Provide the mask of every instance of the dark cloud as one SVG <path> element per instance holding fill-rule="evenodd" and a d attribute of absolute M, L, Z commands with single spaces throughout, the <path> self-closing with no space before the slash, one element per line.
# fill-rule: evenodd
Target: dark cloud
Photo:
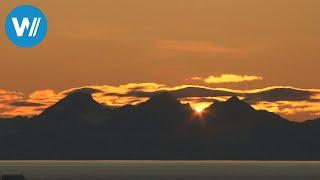
<path fill-rule="evenodd" d="M 171 93 L 178 98 L 191 97 L 213 97 L 230 96 L 235 96 L 233 95 L 239 96 L 243 96 L 239 93 L 235 93 L 230 91 L 224 90 L 217 90 L 204 88 L 198 87 L 189 87 L 181 89 L 170 91 L 170 93 Z"/>
<path fill-rule="evenodd" d="M 24 101 L 17 101 L 9 103 L 10 106 L 21 107 L 33 107 L 46 106 L 45 104 L 32 102 Z"/>
<path fill-rule="evenodd" d="M 104 94 L 107 96 L 114 96 L 125 97 L 129 96 L 142 98 L 143 97 L 149 98 L 159 93 L 168 92 L 178 98 L 185 98 L 196 97 L 200 98 L 211 97 L 234 96 L 239 96 L 244 97 L 244 101 L 245 101 L 251 104 L 254 104 L 261 101 L 275 102 L 278 101 L 320 101 L 311 97 L 317 93 L 307 90 L 303 90 L 291 88 L 272 88 L 255 92 L 254 93 L 248 92 L 234 92 L 231 90 L 223 90 L 211 89 L 199 87 L 186 87 L 188 88 L 183 88 L 175 90 L 168 91 L 164 91 L 164 90 L 152 92 L 138 91 L 134 90 L 125 94 L 111 93 Z"/>
<path fill-rule="evenodd" d="M 65 96 L 66 94 L 66 96 L 76 92 L 83 92 L 88 94 L 99 93 L 103 93 L 104 91 L 98 89 L 92 88 L 81 88 L 79 89 L 78 89 L 70 91 L 64 93 Z"/>
<path fill-rule="evenodd" d="M 106 96 L 115 96 L 124 97 L 128 96 L 139 97 L 145 97 L 149 98 L 153 96 L 161 93 L 168 92 L 178 98 L 197 97 L 211 97 L 230 96 L 234 96 L 234 95 L 238 96 L 242 96 L 242 94 L 240 93 L 235 93 L 230 91 L 224 90 L 216 90 L 198 87 L 187 87 L 185 88 L 174 90 L 169 91 L 163 90 L 153 92 L 139 91 L 131 91 L 126 94 L 108 93 L 107 92 Z"/>
<path fill-rule="evenodd" d="M 245 101 L 251 104 L 254 104 L 261 101 L 275 102 L 278 101 L 314 101 L 311 97 L 316 93 L 309 91 L 305 90 L 301 90 L 290 88 L 275 88 L 273 89 L 272 89 L 260 92 L 248 94 L 246 96 Z"/>
<path fill-rule="evenodd" d="M 152 92 L 139 91 L 135 90 L 133 91 L 129 91 L 129 92 L 125 94 L 113 93 L 106 93 L 105 96 L 111 96 L 126 97 L 130 96 L 134 97 L 145 98 L 143 97 L 149 98 L 153 96 L 164 92 L 169 92 L 167 91 L 162 91 L 164 90 Z"/>

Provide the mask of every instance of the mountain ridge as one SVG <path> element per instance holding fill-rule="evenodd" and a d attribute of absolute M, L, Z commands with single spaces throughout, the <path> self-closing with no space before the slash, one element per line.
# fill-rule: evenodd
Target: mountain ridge
<path fill-rule="evenodd" d="M 314 141 L 315 137 L 320 137 L 320 123 L 316 121 L 304 123 L 293 123 L 271 112 L 256 110 L 248 104 L 234 95 L 225 102 L 215 102 L 200 114 L 191 109 L 190 105 L 181 103 L 175 96 L 167 92 L 156 94 L 147 101 L 137 105 L 127 105 L 123 107 L 112 109 L 108 109 L 94 100 L 90 93 L 74 92 L 50 107 L 38 116 L 28 119 L 18 118 L 12 121 L 0 122 L 0 141 L 3 145 L 0 151 L 0 159 L 88 159 L 150 159 L 185 160 L 200 159 L 259 160 L 291 160 L 295 159 L 306 160 L 320 160 L 320 143 Z"/>

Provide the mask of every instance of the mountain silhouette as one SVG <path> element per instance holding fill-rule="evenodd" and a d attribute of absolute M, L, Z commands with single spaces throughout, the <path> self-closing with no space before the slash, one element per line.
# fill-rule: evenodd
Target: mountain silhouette
<path fill-rule="evenodd" d="M 225 102 L 215 102 L 207 108 L 200 114 L 195 113 L 189 104 L 182 104 L 172 93 L 164 92 L 155 94 L 148 100 L 137 105 L 127 105 L 118 108 L 110 109 L 100 104 L 94 100 L 89 92 L 77 91 L 68 95 L 44 111 L 40 115 L 30 118 L 17 117 L 0 121 L 0 142 L 2 146 L 0 152 L 0 159 L 22 159 L 62 159 L 66 160 L 89 159 L 167 159 L 171 160 L 214 159 L 249 160 L 320 160 L 320 144 L 317 140 L 320 135 L 320 120 L 307 121 L 303 123 L 295 123 L 283 118 L 276 114 L 262 110 L 257 110 L 234 95 Z"/>
<path fill-rule="evenodd" d="M 159 115 L 163 116 L 164 115 L 168 115 L 168 117 L 178 116 L 182 113 L 191 113 L 192 109 L 189 104 L 183 104 L 178 101 L 174 96 L 167 92 L 155 95 L 145 102 L 142 103 L 138 105 L 137 106 L 138 111 L 140 111 L 144 114 L 149 114 L 155 116 L 155 115 Z M 180 119 L 178 118 L 172 121 L 177 121 Z M 165 121 L 165 118 L 161 120 Z M 158 117 L 153 117 L 156 118 Z"/>
<path fill-rule="evenodd" d="M 95 101 L 92 97 L 90 93 L 85 92 L 81 91 L 77 91 L 62 99 L 52 106 L 43 111 L 39 116 L 35 117 L 37 119 L 42 123 L 52 126 L 57 126 L 64 127 L 68 126 L 75 127 L 81 123 L 87 126 L 87 125 L 95 123 L 100 123 L 105 119 L 106 119 L 111 112 L 111 110 Z"/>
<path fill-rule="evenodd" d="M 165 108 L 169 109 L 179 107 L 177 106 L 181 106 L 181 104 L 174 96 L 167 92 L 163 92 L 165 93 L 162 93 L 155 95 L 145 102 L 141 103 L 140 106 L 149 106 L 151 108 Z"/>
<path fill-rule="evenodd" d="M 39 115 L 39 118 L 48 118 L 64 116 L 73 116 L 71 115 L 80 116 L 89 116 L 100 112 L 106 109 L 105 107 L 98 103 L 92 98 L 91 94 L 82 91 L 78 91 L 71 94 L 62 99 L 52 106 L 48 108 Z"/>
<path fill-rule="evenodd" d="M 228 119 L 237 118 L 248 115 L 251 113 L 254 113 L 255 110 L 248 104 L 243 101 L 242 101 L 236 96 L 232 96 L 231 98 L 224 102 L 217 101 L 211 105 L 207 108 L 205 110 L 206 113 L 218 118 L 226 118 Z"/>

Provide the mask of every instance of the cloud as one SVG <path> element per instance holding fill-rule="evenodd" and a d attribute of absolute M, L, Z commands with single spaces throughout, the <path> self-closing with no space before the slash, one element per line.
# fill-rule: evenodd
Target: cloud
<path fill-rule="evenodd" d="M 33 116 L 39 114 L 46 108 L 52 105 L 64 97 L 72 92 L 79 91 L 84 91 L 90 93 L 96 101 L 109 107 L 115 108 L 129 104 L 136 105 L 147 100 L 152 96 L 164 92 L 169 92 L 176 97 L 183 103 L 189 103 L 194 109 L 199 110 L 203 109 L 210 105 L 216 101 L 223 101 L 234 95 L 239 97 L 256 108 L 266 110 L 277 113 L 287 118 L 295 120 L 304 120 L 319 117 L 320 107 L 320 89 L 304 89 L 285 86 L 276 86 L 259 89 L 243 90 L 238 90 L 222 88 L 212 88 L 204 86 L 192 85 L 170 86 L 154 83 L 129 83 L 117 86 L 104 85 L 100 86 L 87 86 L 72 88 L 57 93 L 50 89 L 42 90 L 38 90 L 28 95 L 19 92 L 2 90 L 0 92 L 0 117 L 9 117 L 21 115 L 24 116 Z"/>
<path fill-rule="evenodd" d="M 224 90 L 208 88 L 207 87 L 195 86 L 181 86 L 183 87 L 175 88 L 177 87 L 170 88 L 160 89 L 156 91 L 149 92 L 143 91 L 131 91 L 126 94 L 123 94 L 119 96 L 128 96 L 143 97 L 147 97 L 149 98 L 157 94 L 165 92 L 168 92 L 178 98 L 197 97 L 206 97 L 231 96 L 235 95 L 240 96 L 240 93 L 233 92 L 232 90 L 224 89 Z M 106 94 L 106 96 L 110 95 L 120 95 L 114 93 L 112 94 Z"/>
<path fill-rule="evenodd" d="M 253 93 L 248 93 L 245 99 L 244 100 L 249 103 L 253 104 L 257 102 L 264 101 L 272 102 L 279 101 L 306 101 L 304 100 L 313 101 L 317 101 L 317 99 L 313 97 L 316 93 L 309 90 L 305 90 L 290 88 L 286 88 L 282 87 L 280 88 L 275 88 Z"/>
<path fill-rule="evenodd" d="M 75 89 L 73 90 L 64 92 L 63 95 L 68 95 L 76 92 L 80 92 L 78 91 L 90 94 L 101 93 L 105 91 L 103 91 L 98 89 L 85 87 L 83 88 Z"/>
<path fill-rule="evenodd" d="M 52 98 L 56 96 L 55 92 L 54 91 L 49 89 L 44 89 L 46 90 L 39 90 L 35 91 L 29 95 L 30 100 L 31 99 L 40 100 L 44 100 Z"/>
<path fill-rule="evenodd" d="M 265 101 L 261 101 L 254 104 L 253 105 L 256 109 L 263 110 L 267 110 L 281 115 L 291 120 L 296 121 L 303 121 L 308 119 L 305 117 L 310 117 L 310 119 L 314 119 L 319 117 L 320 107 L 320 102 L 312 102 L 305 100 L 307 101 L 277 101 L 271 102 Z"/>
<path fill-rule="evenodd" d="M 156 83 L 148 82 L 146 83 L 130 83 L 117 86 L 104 85 L 96 86 L 98 85 L 91 86 L 87 86 L 72 88 L 65 90 L 59 93 L 60 94 L 66 95 L 74 91 L 80 90 L 93 91 L 98 91 L 106 93 L 110 93 L 125 94 L 131 91 L 136 90 L 146 91 L 149 92 L 161 89 L 166 87 L 165 85 Z"/>
<path fill-rule="evenodd" d="M 230 83 L 239 83 L 241 82 L 252 81 L 260 80 L 264 79 L 260 76 L 245 75 L 229 74 L 221 74 L 220 76 L 216 76 L 212 75 L 205 78 L 197 77 L 190 78 L 193 80 L 199 80 L 203 81 L 208 84 L 213 84 Z"/>
<path fill-rule="evenodd" d="M 58 97 L 62 98 L 63 97 L 57 95 L 51 90 L 38 90 L 34 92 L 29 95 L 26 95 L 20 92 L 3 90 L 0 90 L 0 117 L 24 116 L 33 116 L 38 114 L 42 112 L 41 108 L 42 109 L 47 107 L 58 101 L 60 99 L 56 97 Z"/>
<path fill-rule="evenodd" d="M 11 100 L 14 100 L 12 99 L 17 100 L 22 99 L 23 93 L 18 92 L 14 91 L 11 91 L 0 89 L 0 102 Z"/>
<path fill-rule="evenodd" d="M 23 116 L 28 117 L 36 115 L 42 112 L 44 110 L 42 109 L 36 108 L 34 107 L 26 106 L 22 106 L 20 107 L 16 107 L 8 109 L 5 111 L 1 113 L 0 114 L 1 115 L 0 117 L 10 117 Z"/>
<path fill-rule="evenodd" d="M 239 97 L 256 108 L 258 109 L 262 109 L 277 113 L 287 118 L 294 120 L 303 120 L 316 118 L 320 111 L 319 107 L 320 97 L 320 91 L 316 89 L 304 89 L 285 86 L 276 86 L 259 89 L 245 90 L 235 90 L 223 88 L 211 88 L 202 86 L 182 85 L 184 86 L 170 87 L 163 87 L 156 91 L 147 92 L 134 90 L 130 91 L 125 94 L 107 93 L 103 96 L 109 96 L 115 99 L 132 99 L 137 98 L 138 103 L 147 99 L 154 95 L 164 92 L 169 92 L 173 95 L 178 98 L 184 103 L 188 103 L 195 109 L 199 110 L 203 109 L 216 101 L 224 101 L 234 95 Z M 120 106 L 121 103 L 116 105 Z M 294 104 L 290 104 L 291 101 Z M 128 100 L 124 102 L 129 102 Z"/>
<path fill-rule="evenodd" d="M 8 104 L 11 106 L 21 107 L 19 106 L 26 107 L 30 106 L 32 107 L 41 106 L 45 106 L 45 104 L 38 103 L 26 101 L 15 101 L 17 102 L 12 102 Z"/>
<path fill-rule="evenodd" d="M 246 54 L 246 51 L 238 49 L 224 47 L 211 42 L 191 41 L 187 41 L 167 40 L 163 40 L 158 42 L 158 46 L 162 49 L 166 49 L 167 50 L 181 52 L 198 53 L 202 54 L 221 55 L 228 55 L 237 56 Z"/>
<path fill-rule="evenodd" d="M 200 81 L 204 79 L 201 77 L 195 76 L 197 77 L 193 77 L 189 79 L 185 79 L 188 80 L 193 80 Z"/>

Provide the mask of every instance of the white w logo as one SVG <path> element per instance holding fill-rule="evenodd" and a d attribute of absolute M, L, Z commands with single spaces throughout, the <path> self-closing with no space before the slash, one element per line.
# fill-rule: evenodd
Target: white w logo
<path fill-rule="evenodd" d="M 29 34 L 27 35 L 30 37 L 35 37 L 37 33 L 41 19 L 40 17 L 36 18 L 33 18 L 33 19 L 30 30 L 29 29 L 30 25 L 30 23 L 29 19 L 25 17 L 25 19 L 24 17 L 20 26 L 17 18 L 12 18 L 12 20 L 16 33 L 18 37 L 22 37 L 26 29 L 29 30 Z"/>

